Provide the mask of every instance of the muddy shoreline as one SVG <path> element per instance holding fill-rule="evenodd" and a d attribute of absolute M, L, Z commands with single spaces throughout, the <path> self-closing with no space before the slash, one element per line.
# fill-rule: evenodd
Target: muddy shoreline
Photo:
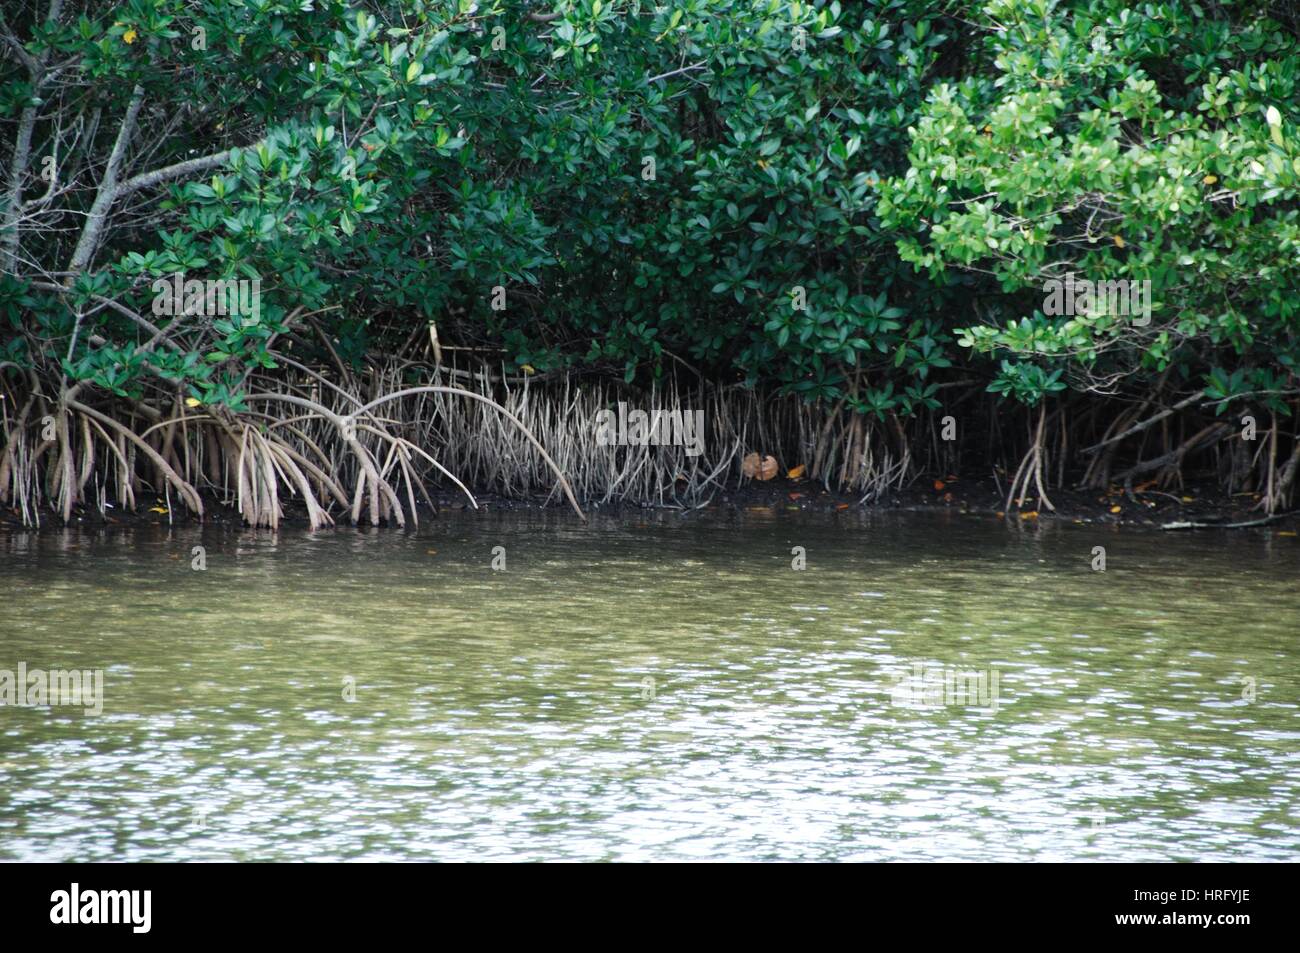
<path fill-rule="evenodd" d="M 825 513 L 860 511 L 895 512 L 951 512 L 1031 523 L 1037 521 L 1061 521 L 1141 527 L 1158 530 L 1170 523 L 1196 523 L 1195 531 L 1259 531 L 1294 536 L 1300 528 L 1300 511 L 1284 514 L 1253 526 L 1229 528 L 1228 524 L 1264 521 L 1257 493 L 1241 493 L 1228 497 L 1211 484 L 1186 486 L 1181 492 L 1135 489 L 1131 495 L 1119 486 L 1106 491 L 1058 489 L 1049 492 L 1054 511 L 1032 496 L 1021 507 L 1005 511 L 1005 486 L 992 479 L 925 478 L 867 504 L 853 494 L 838 493 L 810 480 L 779 478 L 764 482 L 746 481 L 742 486 L 730 486 L 697 503 L 665 506 L 651 503 L 582 501 L 584 512 L 606 516 L 631 515 L 648 512 Z M 103 517 L 96 508 L 74 510 L 71 526 L 98 526 L 192 525 L 200 521 L 173 500 L 169 513 L 167 501 L 159 498 L 132 511 L 110 504 Z M 474 492 L 480 511 L 515 511 L 568 508 L 560 494 L 522 498 Z M 212 493 L 204 493 L 204 524 L 245 525 L 234 505 Z M 473 510 L 465 495 L 451 488 L 433 493 L 439 512 L 423 504 L 419 508 L 420 520 L 437 519 L 438 513 Z M 293 499 L 286 502 L 282 526 L 288 530 L 309 526 L 305 507 Z M 0 526 L 25 529 L 17 510 L 0 509 Z M 39 529 L 63 528 L 57 515 L 45 508 Z M 334 514 L 338 526 L 349 526 L 346 514 Z"/>

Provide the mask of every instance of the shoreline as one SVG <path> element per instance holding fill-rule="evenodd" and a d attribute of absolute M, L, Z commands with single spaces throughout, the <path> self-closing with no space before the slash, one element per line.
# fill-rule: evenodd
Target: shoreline
<path fill-rule="evenodd" d="M 1267 518 L 1255 507 L 1261 496 L 1254 493 L 1224 494 L 1209 484 L 1189 485 L 1180 493 L 1147 489 L 1128 494 L 1117 486 L 1105 491 L 1057 488 L 1050 493 L 1054 511 L 1031 496 L 1020 509 L 1005 510 L 1005 489 L 992 479 L 924 478 L 867 504 L 853 494 L 834 491 L 806 479 L 777 478 L 764 482 L 753 481 L 720 490 L 699 504 L 661 505 L 656 503 L 580 501 L 587 516 L 640 518 L 646 514 L 793 513 L 828 514 L 851 512 L 906 513 L 939 513 L 987 517 L 1019 523 L 1060 522 L 1122 526 L 1160 531 L 1169 523 L 1190 523 L 1196 525 L 1173 528 L 1202 531 L 1254 528 L 1292 537 L 1300 534 L 1300 510 Z M 0 509 L 0 528 L 38 532 L 76 527 L 112 527 L 212 525 L 250 529 L 234 505 L 213 492 L 203 492 L 205 514 L 201 520 L 174 502 L 169 514 L 163 498 L 129 511 L 111 506 L 102 517 L 96 508 L 74 513 L 67 527 L 54 512 L 43 508 L 40 526 L 24 525 L 19 514 L 8 508 Z M 478 510 L 485 512 L 571 512 L 562 496 L 509 497 L 489 491 L 473 491 Z M 430 488 L 438 510 L 422 504 L 417 508 L 422 523 L 449 513 L 461 514 L 475 510 L 463 493 L 454 489 Z M 307 509 L 299 499 L 285 500 L 282 529 L 310 529 Z M 336 519 L 333 529 L 352 526 L 346 516 Z M 379 528 L 397 528 L 389 522 L 380 522 Z M 357 527 L 372 527 L 364 518 Z"/>

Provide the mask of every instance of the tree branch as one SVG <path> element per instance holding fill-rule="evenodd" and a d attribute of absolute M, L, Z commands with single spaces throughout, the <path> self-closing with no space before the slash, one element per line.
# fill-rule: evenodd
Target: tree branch
<path fill-rule="evenodd" d="M 110 209 L 118 196 L 119 186 L 118 179 L 144 98 L 143 86 L 136 85 L 102 178 L 93 204 L 67 270 L 79 274 L 86 269 L 98 248 L 102 231 Z"/>
<path fill-rule="evenodd" d="M 180 178 L 221 166 L 229 159 L 232 150 L 228 150 L 206 156 L 182 161 L 168 166 L 135 176 L 122 183 L 117 190 L 116 198 L 119 199 L 140 189 L 153 187 L 171 179 Z"/>

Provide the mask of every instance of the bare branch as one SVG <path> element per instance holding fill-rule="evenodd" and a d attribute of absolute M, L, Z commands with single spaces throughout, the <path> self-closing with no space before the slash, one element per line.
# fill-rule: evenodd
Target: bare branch
<path fill-rule="evenodd" d="M 140 189 L 153 187 L 170 180 L 185 177 L 221 166 L 229 159 L 233 150 L 223 150 L 222 152 L 183 161 L 133 177 L 120 184 L 115 198 L 120 199 Z M 256 142 L 250 148 L 256 147 Z"/>
<path fill-rule="evenodd" d="M 109 212 L 118 195 L 119 186 L 118 179 L 144 98 L 144 88 L 138 84 L 134 89 L 111 154 L 103 174 L 96 197 L 67 270 L 76 273 L 82 273 L 90 263 L 99 246 L 101 234 Z"/>

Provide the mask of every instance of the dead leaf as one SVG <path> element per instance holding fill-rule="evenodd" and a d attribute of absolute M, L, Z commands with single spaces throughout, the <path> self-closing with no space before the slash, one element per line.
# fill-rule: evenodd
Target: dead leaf
<path fill-rule="evenodd" d="M 1038 511 L 1020 512 L 1020 519 L 1023 520 L 1037 519 L 1039 515 Z"/>
<path fill-rule="evenodd" d="M 1119 505 L 1115 505 L 1110 508 L 1110 513 L 1114 514 L 1122 512 L 1122 507 Z"/>
<path fill-rule="evenodd" d="M 804 497 L 804 494 L 799 492 L 792 492 L 788 494 L 789 499 L 794 500 L 798 500 Z"/>
<path fill-rule="evenodd" d="M 787 478 L 792 479 L 798 479 L 803 476 L 806 468 L 802 463 L 787 472 Z"/>
<path fill-rule="evenodd" d="M 945 487 L 944 481 L 940 480 L 935 480 L 933 484 L 934 491 L 942 491 Z"/>

